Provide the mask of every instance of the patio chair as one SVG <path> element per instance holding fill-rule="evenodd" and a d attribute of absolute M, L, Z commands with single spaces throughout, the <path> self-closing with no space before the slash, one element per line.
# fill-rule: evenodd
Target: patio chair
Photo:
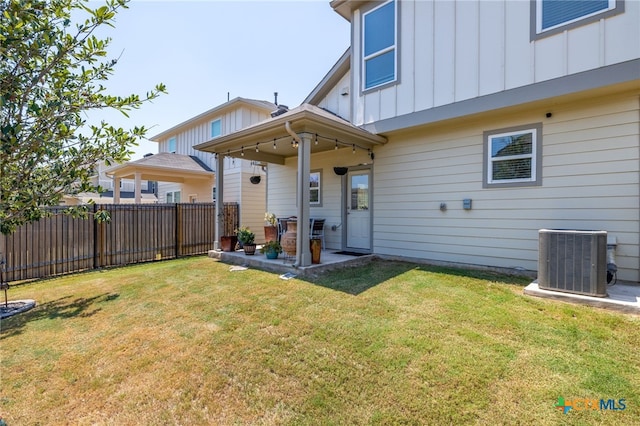
<path fill-rule="evenodd" d="M 321 248 L 323 251 L 325 247 L 324 234 L 324 229 L 325 219 L 311 219 L 311 223 L 310 236 L 312 238 L 319 238 L 321 241 Z"/>

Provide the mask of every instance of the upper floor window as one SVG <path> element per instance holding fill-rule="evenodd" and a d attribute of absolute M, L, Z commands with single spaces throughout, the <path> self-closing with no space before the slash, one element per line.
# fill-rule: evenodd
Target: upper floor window
<path fill-rule="evenodd" d="M 541 185 L 540 173 L 541 167 L 541 134 L 542 128 L 540 123 L 517 128 L 503 129 L 485 132 L 484 137 L 485 165 L 483 187 L 500 186 L 516 186 Z"/>
<path fill-rule="evenodd" d="M 177 138 L 173 137 L 168 140 L 168 152 L 171 153 L 175 153 L 176 151 L 176 139 Z"/>
<path fill-rule="evenodd" d="M 536 35 L 545 35 L 549 32 L 552 33 L 563 31 L 566 27 L 581 25 L 599 20 L 601 18 L 622 12 L 624 8 L 624 0 L 535 0 L 532 5 L 535 3 L 536 31 Z"/>
<path fill-rule="evenodd" d="M 216 137 L 221 136 L 222 131 L 221 126 L 221 121 L 222 120 L 218 119 L 211 122 L 211 135 L 210 133 L 211 138 L 215 138 Z"/>
<path fill-rule="evenodd" d="M 397 33 L 396 22 L 397 8 L 395 0 L 391 0 L 363 14 L 363 72 L 364 90 L 373 88 L 397 80 Z"/>

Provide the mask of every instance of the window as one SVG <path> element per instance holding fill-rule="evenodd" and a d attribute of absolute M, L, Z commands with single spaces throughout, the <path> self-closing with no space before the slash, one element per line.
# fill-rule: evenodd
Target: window
<path fill-rule="evenodd" d="M 483 187 L 510 186 L 528 186 L 541 184 L 541 149 L 542 127 L 541 123 L 520 127 L 484 132 L 484 146 L 485 158 Z"/>
<path fill-rule="evenodd" d="M 176 139 L 177 138 L 173 137 L 168 140 L 168 152 L 173 153 L 177 152 L 176 151 Z"/>
<path fill-rule="evenodd" d="M 614 15 L 623 12 L 624 6 L 624 0 L 535 0 L 532 4 L 532 9 L 534 6 L 536 11 L 532 10 L 532 17 L 535 12 L 535 35 L 544 35 L 557 33 L 571 27 L 593 22 L 605 17 Z"/>
<path fill-rule="evenodd" d="M 180 203 L 181 201 L 181 196 L 180 191 L 171 191 L 166 193 L 166 203 Z"/>
<path fill-rule="evenodd" d="M 396 80 L 397 51 L 396 46 L 396 1 L 390 1 L 362 15 L 363 17 L 363 78 L 365 90 L 373 88 Z"/>
<path fill-rule="evenodd" d="M 310 205 L 318 207 L 322 206 L 321 189 L 321 177 L 322 175 L 321 170 L 310 171 L 309 186 L 310 184 Z"/>
<path fill-rule="evenodd" d="M 211 122 L 211 138 L 213 138 L 221 136 L 221 121 L 222 120 L 218 119 L 216 120 Z"/>

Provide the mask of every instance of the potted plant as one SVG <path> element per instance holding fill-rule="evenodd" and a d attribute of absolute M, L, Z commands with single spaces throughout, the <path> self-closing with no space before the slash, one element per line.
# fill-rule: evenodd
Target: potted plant
<path fill-rule="evenodd" d="M 267 259 L 277 259 L 279 254 L 282 253 L 282 247 L 277 240 L 272 240 L 268 241 L 261 247 L 260 252 L 264 254 Z"/>
<path fill-rule="evenodd" d="M 242 244 L 244 251 L 246 255 L 254 255 L 256 248 L 255 239 L 255 235 L 249 228 L 245 227 L 240 227 L 237 231 L 238 242 Z"/>
<path fill-rule="evenodd" d="M 273 241 L 277 241 L 278 233 L 277 224 L 277 220 L 275 214 L 266 211 L 264 218 L 265 222 L 268 224 L 264 226 L 264 233 L 266 242 Z"/>

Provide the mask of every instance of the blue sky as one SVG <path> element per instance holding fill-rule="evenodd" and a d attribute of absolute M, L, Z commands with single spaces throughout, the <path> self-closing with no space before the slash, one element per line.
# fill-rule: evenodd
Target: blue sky
<path fill-rule="evenodd" d="M 349 23 L 331 9 L 328 0 L 270 1 L 264 0 L 218 1 L 153 1 L 133 0 L 127 9 L 118 13 L 114 29 L 109 29 L 98 35 L 111 37 L 110 57 L 120 57 L 113 76 L 109 79 L 109 92 L 116 95 L 143 94 L 157 83 L 165 83 L 169 93 L 131 113 L 129 119 L 119 114 L 102 112 L 100 117 L 115 125 L 128 128 L 141 124 L 151 129 L 146 136 L 152 136 L 211 108 L 236 97 L 241 97 L 273 101 L 273 92 L 279 92 L 278 101 L 291 107 L 299 105 L 345 51 L 350 42 Z M 142 140 L 133 160 L 148 152 L 157 152 L 157 143 Z"/>

